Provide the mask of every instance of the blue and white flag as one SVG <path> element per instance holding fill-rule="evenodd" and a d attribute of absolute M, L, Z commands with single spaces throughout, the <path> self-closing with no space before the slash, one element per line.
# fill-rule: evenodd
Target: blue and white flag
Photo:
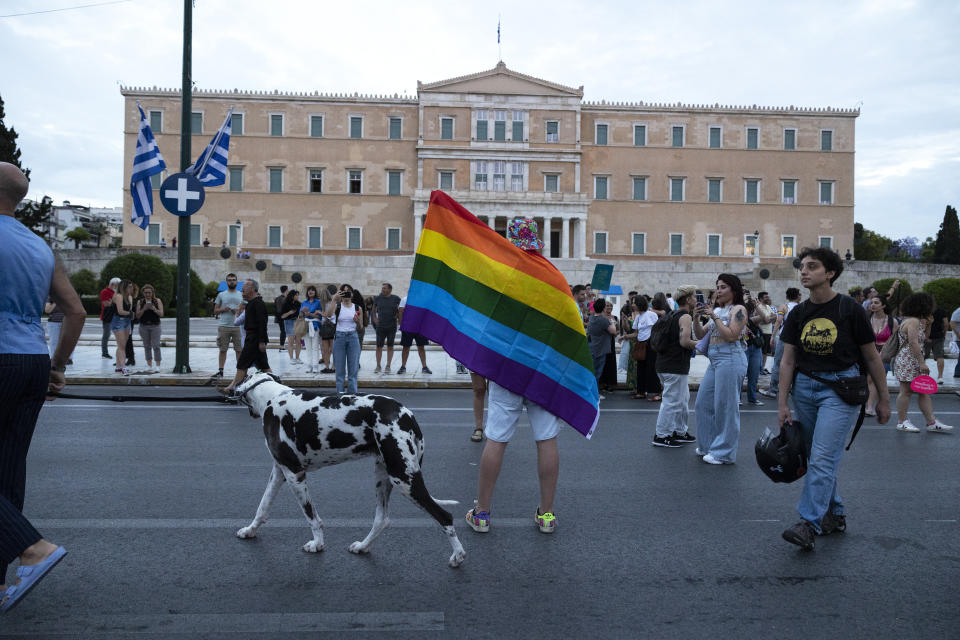
<path fill-rule="evenodd" d="M 133 204 L 133 209 L 131 215 L 131 222 L 142 229 L 147 229 L 153 211 L 152 190 L 150 182 L 150 177 L 163 171 L 166 166 L 155 140 L 143 110 L 138 103 L 138 108 L 140 115 L 140 124 L 132 171 L 130 187 Z"/>
<path fill-rule="evenodd" d="M 192 174 L 206 187 L 218 186 L 225 183 L 228 170 L 227 168 L 233 109 L 231 106 L 223 123 L 212 140 L 198 158 L 195 164 L 185 171 Z"/>

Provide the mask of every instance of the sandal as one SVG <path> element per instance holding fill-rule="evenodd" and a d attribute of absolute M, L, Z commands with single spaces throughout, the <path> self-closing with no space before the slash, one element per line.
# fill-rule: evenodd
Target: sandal
<path fill-rule="evenodd" d="M 68 553 L 63 547 L 58 547 L 55 551 L 37 565 L 19 566 L 16 574 L 20 579 L 19 583 L 9 586 L 3 594 L 1 610 L 5 612 L 14 606 Z"/>
<path fill-rule="evenodd" d="M 470 438 L 472 442 L 481 442 L 483 439 L 483 433 L 482 429 L 476 428 L 473 432 Z"/>

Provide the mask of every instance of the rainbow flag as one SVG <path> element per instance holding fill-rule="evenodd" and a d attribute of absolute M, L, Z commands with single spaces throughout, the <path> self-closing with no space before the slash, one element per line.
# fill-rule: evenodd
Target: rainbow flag
<path fill-rule="evenodd" d="M 448 353 L 471 370 L 540 405 L 589 438 L 593 433 L 599 416 L 597 383 L 579 309 L 562 274 L 545 257 L 519 249 L 443 192 L 438 190 L 432 192 L 416 256 L 400 329 L 419 333 L 443 346 Z"/>

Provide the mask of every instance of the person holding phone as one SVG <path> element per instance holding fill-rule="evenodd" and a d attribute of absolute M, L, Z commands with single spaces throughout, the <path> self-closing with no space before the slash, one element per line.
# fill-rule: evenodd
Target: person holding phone
<path fill-rule="evenodd" d="M 160 341 L 161 337 L 161 319 L 164 314 L 162 301 L 156 297 L 154 287 L 149 284 L 144 284 L 141 291 L 143 297 L 138 300 L 136 310 L 136 317 L 139 323 L 139 331 L 142 341 L 147 364 L 148 372 L 159 372 L 161 359 Z"/>
<path fill-rule="evenodd" d="M 362 323 L 362 312 L 353 301 L 353 288 L 347 284 L 342 284 L 339 290 L 327 307 L 324 316 L 336 323 L 336 331 L 333 344 L 333 355 L 337 393 L 344 393 L 346 375 L 346 387 L 349 393 L 358 393 L 357 374 L 359 369 L 360 347 L 358 330 Z"/>

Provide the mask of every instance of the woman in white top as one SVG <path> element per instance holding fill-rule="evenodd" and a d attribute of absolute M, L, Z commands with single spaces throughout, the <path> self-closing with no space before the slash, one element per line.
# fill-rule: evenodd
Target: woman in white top
<path fill-rule="evenodd" d="M 636 361 L 636 387 L 632 398 L 637 399 L 647 398 L 647 392 L 651 393 L 650 401 L 660 400 L 661 388 L 655 370 L 655 355 L 652 349 L 646 344 L 646 359 Z M 649 309 L 649 304 L 643 295 L 638 295 L 634 301 L 637 310 L 632 327 L 634 333 L 626 334 L 622 338 L 627 339 L 633 338 L 639 343 L 648 343 L 653 326 L 659 318 L 658 314 Z"/>
<path fill-rule="evenodd" d="M 716 283 L 716 304 L 709 312 L 709 322 L 703 324 L 704 307 L 698 305 L 697 316 L 700 320 L 693 323 L 695 333 L 698 339 L 711 330 L 708 355 L 710 363 L 699 388 L 695 405 L 697 428 L 698 455 L 702 455 L 704 462 L 711 464 L 731 464 L 735 462 L 739 440 L 740 422 L 739 400 L 742 381 L 747 371 L 747 361 L 742 339 L 747 320 L 747 313 L 744 304 L 742 283 L 737 276 L 730 274 L 720 274 Z"/>
<path fill-rule="evenodd" d="M 323 315 L 336 323 L 336 332 L 333 344 L 333 359 L 334 363 L 337 393 L 343 393 L 345 374 L 348 376 L 347 387 L 349 393 L 357 393 L 357 373 L 359 368 L 360 344 L 357 331 L 362 322 L 362 315 L 360 309 L 352 301 L 353 288 L 347 284 L 343 284 L 334 298 L 328 305 Z"/>

